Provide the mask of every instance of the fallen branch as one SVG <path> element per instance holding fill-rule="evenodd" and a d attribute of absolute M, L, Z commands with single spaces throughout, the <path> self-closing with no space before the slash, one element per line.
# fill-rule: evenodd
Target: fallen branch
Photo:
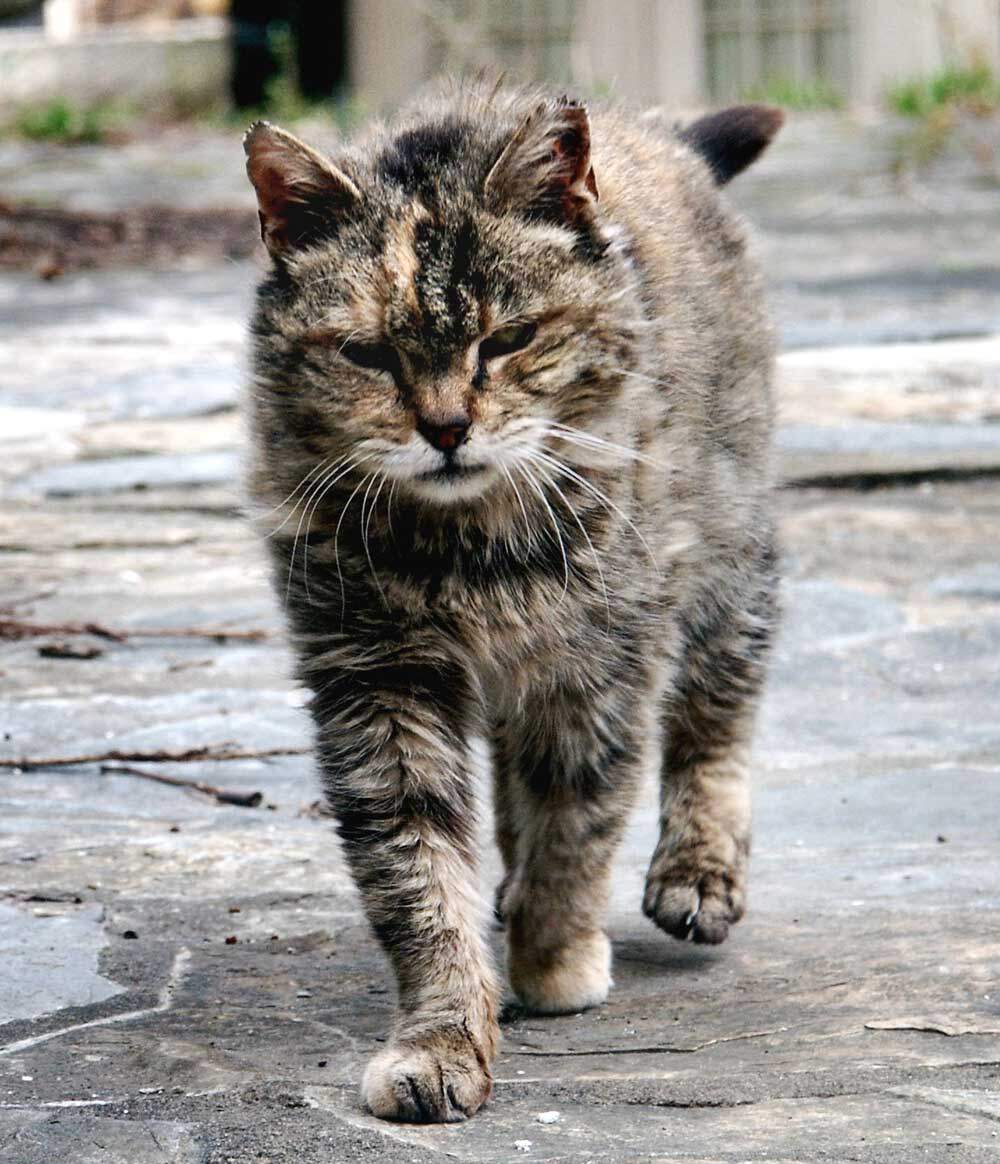
<path fill-rule="evenodd" d="M 227 260 L 252 256 L 260 234 L 252 211 L 240 208 L 191 208 L 151 205 L 107 212 L 81 211 L 4 202 L 0 204 L 0 270 L 33 270 L 44 279 L 56 278 L 67 271 L 126 265 L 157 265 L 190 255 Z"/>
<path fill-rule="evenodd" d="M 135 638 L 194 638 L 223 642 L 227 640 L 262 641 L 272 637 L 272 632 L 264 629 L 237 630 L 222 627 L 132 628 L 127 630 L 112 628 L 96 622 L 72 622 L 49 624 L 31 622 L 17 618 L 0 617 L 0 639 L 12 641 L 27 638 L 53 635 L 86 634 L 117 642 L 125 642 Z"/>
<path fill-rule="evenodd" d="M 89 660 L 103 656 L 104 652 L 102 648 L 91 645 L 79 645 L 69 642 L 59 641 L 45 644 L 37 648 L 39 656 L 46 658 L 80 660 Z"/>
<path fill-rule="evenodd" d="M 114 764 L 108 763 L 100 765 L 100 772 L 105 773 L 130 775 L 176 787 L 193 790 L 210 797 L 220 804 L 254 808 L 259 807 L 263 800 L 263 795 L 260 791 L 240 792 L 229 790 L 207 783 L 150 771 L 125 764 Z"/>
<path fill-rule="evenodd" d="M 30 770 L 116 761 L 127 762 L 171 762 L 176 763 L 206 761 L 224 761 L 250 759 L 260 759 L 277 756 L 309 754 L 312 747 L 282 747 L 262 749 L 244 749 L 208 746 L 178 751 L 163 750 L 130 752 L 119 750 L 110 750 L 102 753 L 49 757 L 23 757 L 15 759 L 0 758 L 0 768 L 15 768 Z"/>

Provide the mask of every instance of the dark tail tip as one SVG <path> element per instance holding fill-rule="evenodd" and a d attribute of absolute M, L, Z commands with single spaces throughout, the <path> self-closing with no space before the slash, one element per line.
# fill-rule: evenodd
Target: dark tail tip
<path fill-rule="evenodd" d="M 711 170 L 717 185 L 724 185 L 756 160 L 784 124 L 785 114 L 780 108 L 759 104 L 730 107 L 701 118 L 680 131 L 679 137 L 704 159 Z"/>

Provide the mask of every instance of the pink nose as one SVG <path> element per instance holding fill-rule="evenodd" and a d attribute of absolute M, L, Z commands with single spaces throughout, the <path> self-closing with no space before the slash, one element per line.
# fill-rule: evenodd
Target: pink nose
<path fill-rule="evenodd" d="M 458 418 L 454 418 L 449 422 L 442 424 L 432 423 L 423 418 L 418 418 L 417 427 L 422 436 L 435 448 L 444 452 L 452 452 L 465 442 L 470 425 L 468 421 Z"/>

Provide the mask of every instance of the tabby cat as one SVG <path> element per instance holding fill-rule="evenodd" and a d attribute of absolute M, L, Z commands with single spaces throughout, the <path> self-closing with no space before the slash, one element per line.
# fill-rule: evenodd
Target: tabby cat
<path fill-rule="evenodd" d="M 661 770 L 660 838 L 649 867 L 642 909 L 667 935 L 718 944 L 743 913 L 750 828 L 748 745 L 775 613 L 775 558 L 769 497 L 772 339 L 741 227 L 715 189 L 752 161 L 782 124 L 780 112 L 759 105 L 727 110 L 680 129 L 656 115 L 595 108 L 537 90 L 462 87 L 413 108 L 328 158 L 265 121 L 251 127 L 244 142 L 271 266 L 259 289 L 252 325 L 252 489 L 315 723 L 321 778 L 369 919 L 396 972 L 399 1010 L 389 1042 L 366 1067 L 361 1098 L 377 1117 L 455 1122 L 487 1100 L 498 1041 L 498 982 L 484 938 L 470 741 L 485 737 L 492 747 L 496 835 L 507 873 L 496 899 L 507 932 L 509 983 L 526 1007 L 549 1014 L 600 1005 L 609 991 L 610 945 L 603 928 L 613 858 L 645 768 Z"/>

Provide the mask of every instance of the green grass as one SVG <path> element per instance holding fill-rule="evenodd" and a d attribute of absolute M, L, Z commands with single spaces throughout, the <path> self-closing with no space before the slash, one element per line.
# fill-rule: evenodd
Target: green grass
<path fill-rule="evenodd" d="M 31 140 L 48 141 L 60 144 L 83 144 L 105 142 L 119 135 L 128 116 L 122 108 L 111 103 L 101 103 L 89 106 L 79 105 L 66 98 L 56 98 L 43 103 L 24 107 L 17 113 L 11 128 L 16 135 Z"/>
<path fill-rule="evenodd" d="M 977 64 L 969 67 L 949 66 L 925 78 L 907 81 L 891 87 L 886 96 L 889 108 L 898 114 L 913 118 L 926 118 L 943 109 L 960 109 L 984 115 L 1000 108 L 1000 82 L 987 64 Z"/>
<path fill-rule="evenodd" d="M 743 96 L 746 100 L 764 102 L 795 111 L 839 110 L 845 106 L 844 97 L 826 82 L 818 78 L 804 82 L 785 77 L 772 77 L 744 92 Z"/>
<path fill-rule="evenodd" d="M 888 109 L 913 121 L 913 128 L 905 132 L 897 142 L 894 168 L 901 172 L 930 164 L 943 154 L 953 141 L 964 141 L 966 134 L 962 124 L 972 117 L 987 117 L 1000 112 L 1000 81 L 987 63 L 975 62 L 966 66 L 948 66 L 926 77 L 897 84 L 887 91 L 886 101 Z M 992 162 L 986 162 L 985 169 L 993 175 Z"/>

